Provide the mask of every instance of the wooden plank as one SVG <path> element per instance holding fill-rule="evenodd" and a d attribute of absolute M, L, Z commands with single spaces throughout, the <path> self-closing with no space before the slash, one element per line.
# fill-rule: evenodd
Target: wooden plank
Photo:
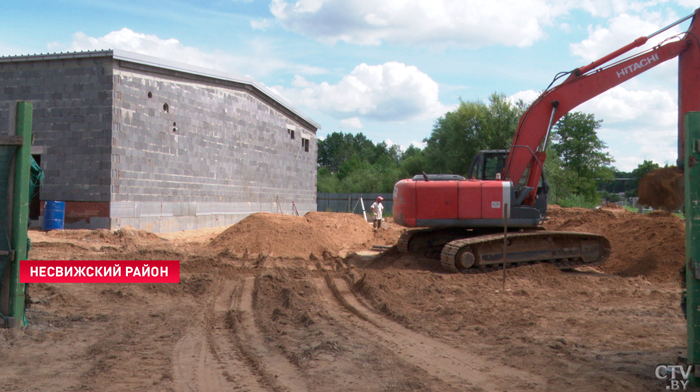
<path fill-rule="evenodd" d="M 22 146 L 23 144 L 23 136 L 17 135 L 0 135 L 0 146 Z"/>

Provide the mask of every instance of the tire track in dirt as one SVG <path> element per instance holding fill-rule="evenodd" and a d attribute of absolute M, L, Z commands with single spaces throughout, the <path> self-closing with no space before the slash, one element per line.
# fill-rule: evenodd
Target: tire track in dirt
<path fill-rule="evenodd" d="M 377 314 L 360 302 L 351 291 L 343 279 L 333 279 L 327 275 L 325 281 L 321 279 L 314 280 L 317 287 L 327 303 L 352 313 L 355 317 L 355 324 L 373 335 L 402 359 L 426 371 L 431 375 L 455 387 L 462 388 L 467 387 L 485 391 L 528 390 L 539 390 L 546 385 L 546 380 L 534 374 L 487 360 L 481 356 L 449 345 L 406 328 Z"/>
<path fill-rule="evenodd" d="M 241 281 L 226 281 L 217 284 L 203 316 L 197 324 L 191 328 L 175 347 L 174 377 L 176 390 L 184 392 L 202 392 L 234 389 L 248 391 L 264 391 L 269 390 L 258 383 L 258 378 L 240 357 L 238 348 L 232 338 L 233 333 L 227 326 L 227 315 L 240 295 L 242 287 Z"/>
<path fill-rule="evenodd" d="M 244 280 L 240 301 L 237 301 L 236 324 L 240 325 L 241 349 L 250 361 L 254 363 L 255 368 L 272 384 L 275 390 L 281 390 L 293 392 L 302 392 L 308 390 L 307 386 L 294 365 L 288 361 L 284 355 L 268 345 L 256 325 L 254 315 L 254 291 L 256 278 L 250 276 Z"/>

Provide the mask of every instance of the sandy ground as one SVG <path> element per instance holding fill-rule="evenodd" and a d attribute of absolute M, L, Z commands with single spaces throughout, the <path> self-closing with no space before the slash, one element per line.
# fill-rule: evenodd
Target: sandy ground
<path fill-rule="evenodd" d="M 686 325 L 679 307 L 680 287 L 676 277 L 683 260 L 684 222 L 669 214 L 641 216 L 612 208 L 598 211 L 552 208 L 548 229 L 604 231 L 613 245 L 613 257 L 602 267 L 563 272 L 544 264 L 508 270 L 504 291 L 501 271 L 477 276 L 443 273 L 432 261 L 399 254 L 393 249 L 375 257 L 365 251 L 375 245 L 393 245 L 403 229 L 390 223 L 378 231 L 353 214 L 314 213 L 301 218 L 259 213 L 231 227 L 160 235 L 135 230 L 43 232 L 31 230 L 31 259 L 181 260 L 181 284 L 30 284 L 29 327 L 0 331 L 0 391 L 561 391 L 663 391 L 668 384 L 655 378 L 654 371 L 658 364 L 676 364 L 685 357 Z"/>

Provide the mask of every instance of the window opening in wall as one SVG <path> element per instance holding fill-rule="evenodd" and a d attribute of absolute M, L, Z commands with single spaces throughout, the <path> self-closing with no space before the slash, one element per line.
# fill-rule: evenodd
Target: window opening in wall
<path fill-rule="evenodd" d="M 177 122 L 173 122 L 173 125 L 172 132 L 177 132 L 176 123 Z"/>
<path fill-rule="evenodd" d="M 166 102 L 163 106 L 163 108 L 164 112 L 168 113 L 169 111 L 169 106 Z"/>
<path fill-rule="evenodd" d="M 302 139 L 302 148 L 303 148 L 305 152 L 309 152 L 309 139 L 303 138 Z"/>
<path fill-rule="evenodd" d="M 41 214 L 41 208 L 40 191 L 40 187 L 36 190 L 34 194 L 30 195 L 29 214 L 29 220 L 38 220 Z M 32 157 L 36 162 L 41 167 L 41 154 L 31 154 Z M 34 136 L 32 134 L 32 139 Z"/>
<path fill-rule="evenodd" d="M 288 130 L 289 135 L 290 133 L 290 137 L 293 141 L 295 138 L 295 131 L 293 130 Z"/>
<path fill-rule="evenodd" d="M 153 95 L 152 96 L 152 92 L 149 91 L 147 95 L 149 99 L 151 99 Z"/>

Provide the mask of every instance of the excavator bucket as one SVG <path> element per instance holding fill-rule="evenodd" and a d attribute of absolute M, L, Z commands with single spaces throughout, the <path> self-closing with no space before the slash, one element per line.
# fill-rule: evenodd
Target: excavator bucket
<path fill-rule="evenodd" d="M 655 209 L 664 209 L 670 211 L 681 209 L 684 203 L 683 176 L 683 168 L 673 166 L 665 168 L 657 169 L 644 175 L 640 180 L 638 191 L 639 198 L 638 203 L 642 205 L 651 207 Z"/>

